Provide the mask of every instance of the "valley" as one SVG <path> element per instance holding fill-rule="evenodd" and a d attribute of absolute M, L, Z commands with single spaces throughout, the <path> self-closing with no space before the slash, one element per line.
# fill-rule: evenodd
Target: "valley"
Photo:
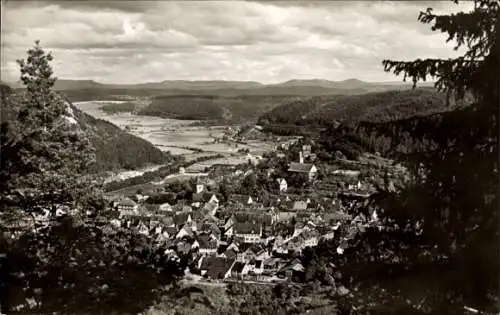
<path fill-rule="evenodd" d="M 174 156 L 182 157 L 187 162 L 204 157 L 214 157 L 207 160 L 190 165 L 187 171 L 201 171 L 205 168 L 215 164 L 236 165 L 248 161 L 247 152 L 253 155 L 260 155 L 273 149 L 276 143 L 271 139 L 248 140 L 244 143 L 237 143 L 230 141 L 214 141 L 214 139 L 222 137 L 228 128 L 237 126 L 220 125 L 206 126 L 200 126 L 200 121 L 156 117 L 152 116 L 138 115 L 128 112 L 118 112 L 111 114 L 104 111 L 100 108 L 110 104 L 118 104 L 127 103 L 131 101 L 103 100 L 105 101 L 93 101 L 73 102 L 74 106 L 93 117 L 107 121 L 132 134 L 149 142 L 162 151 L 169 152 Z M 129 179 L 130 171 L 119 173 Z M 120 178 L 118 174 L 112 178 Z M 143 175 L 139 171 L 138 176 Z"/>

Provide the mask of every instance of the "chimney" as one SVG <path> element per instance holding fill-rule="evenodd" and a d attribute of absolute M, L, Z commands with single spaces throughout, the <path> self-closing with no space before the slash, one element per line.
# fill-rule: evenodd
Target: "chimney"
<path fill-rule="evenodd" d="M 304 161 L 302 152 L 303 151 L 299 152 L 299 163 L 302 164 L 304 163 Z"/>

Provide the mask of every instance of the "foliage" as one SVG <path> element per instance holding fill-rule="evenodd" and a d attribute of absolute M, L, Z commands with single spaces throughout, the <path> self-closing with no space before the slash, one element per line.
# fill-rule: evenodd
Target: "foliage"
<path fill-rule="evenodd" d="M 2 189 L 2 201 L 8 198 L 26 211 L 33 211 L 40 208 L 47 208 L 55 212 L 57 205 L 68 205 L 72 207 L 82 207 L 87 195 L 92 189 L 93 183 L 88 176 L 83 176 L 95 158 L 95 152 L 89 140 L 74 117 L 71 106 L 52 90 L 55 80 L 50 63 L 53 58 L 50 53 L 46 53 L 36 40 L 35 46 L 28 50 L 28 59 L 18 60 L 21 71 L 21 80 L 26 87 L 25 92 L 19 102 L 11 103 L 16 119 L 2 123 L 2 169 L 1 173 Z"/>
<path fill-rule="evenodd" d="M 133 112 L 135 109 L 135 103 L 131 102 L 125 102 L 123 103 L 109 104 L 101 106 L 99 109 L 107 113 L 108 114 L 114 114 L 124 112 Z"/>
<path fill-rule="evenodd" d="M 74 111 L 76 117 L 95 149 L 96 158 L 94 163 L 90 165 L 89 172 L 96 173 L 107 171 L 117 171 L 125 169 L 129 170 L 142 168 L 152 164 L 164 164 L 172 161 L 174 159 L 167 153 L 163 152 L 147 141 L 141 138 L 132 135 L 112 124 L 106 121 L 92 117 L 75 108 Z"/>
<path fill-rule="evenodd" d="M 350 266 L 357 260 L 361 265 L 368 264 L 371 270 L 379 263 L 372 285 L 387 288 L 390 284 L 381 280 L 380 275 L 391 275 L 391 282 L 404 278 L 404 288 L 413 288 L 413 293 L 406 291 L 393 292 L 393 297 L 399 300 L 409 298 L 423 310 L 438 313 L 457 313 L 464 304 L 491 312 L 496 311 L 494 298 L 498 292 L 498 144 L 498 128 L 497 124 L 500 82 L 500 53 L 498 44 L 499 6 L 497 1 L 476 0 L 472 11 L 446 15 L 434 15 L 430 9 L 420 15 L 419 20 L 424 23 L 433 23 L 432 29 L 448 33 L 449 40 L 456 39 L 458 46 L 464 46 L 468 50 L 463 57 L 444 60 L 428 59 L 409 62 L 384 61 L 386 70 L 404 74 L 416 82 L 429 76 L 437 78 L 436 87 L 459 100 L 469 93 L 473 96 L 473 104 L 468 108 L 449 113 L 404 121 L 393 127 L 394 135 L 408 137 L 401 142 L 409 149 L 401 148 L 397 151 L 404 153 L 419 153 L 402 155 L 413 174 L 413 183 L 399 195 L 379 194 L 374 200 L 373 206 L 383 209 L 382 219 L 392 224 L 392 229 L 381 232 L 374 231 L 361 237 L 348 257 Z M 358 271 L 353 277 L 357 283 L 367 283 L 367 278 Z M 409 127 L 414 128 L 416 143 L 411 139 Z M 376 291 L 374 299 L 381 299 L 382 290 Z M 421 303 L 415 301 L 414 293 L 419 292 Z"/>
<path fill-rule="evenodd" d="M 50 314 L 54 312 L 75 313 L 88 313 L 137 312 L 150 305 L 156 298 L 155 289 L 159 286 L 175 280 L 184 271 L 178 265 L 164 257 L 162 248 L 154 245 L 146 237 L 124 230 L 115 231 L 115 234 L 104 233 L 99 227 L 76 224 L 71 218 L 66 218 L 58 224 L 52 225 L 36 234 L 28 233 L 9 245 L 7 252 L 11 267 L 11 277 L 8 281 L 8 302 L 12 311 L 18 304 L 24 307 L 23 312 L 28 311 L 39 314 Z M 25 302 L 33 298 L 37 302 L 30 307 Z"/>
<path fill-rule="evenodd" d="M 298 98 L 293 96 L 251 95 L 240 95 L 234 96 L 219 94 L 215 93 L 211 95 L 196 94 L 182 95 L 164 95 L 155 97 L 150 105 L 139 112 L 143 115 L 149 115 L 170 118 L 194 120 L 202 120 L 229 121 L 233 122 L 248 121 L 248 119 L 256 119 L 259 115 L 280 105 L 284 102 Z"/>
<path fill-rule="evenodd" d="M 417 115 L 423 116 L 453 109 L 446 106 L 446 98 L 444 94 L 428 89 L 417 89 L 408 91 L 390 91 L 358 95 L 334 96 L 319 96 L 282 105 L 261 116 L 259 121 L 265 128 L 285 134 L 289 130 L 306 130 L 311 127 L 327 127 L 334 121 L 354 123 L 360 121 L 383 122 L 407 118 Z M 463 105 L 462 102 L 457 102 L 455 106 Z"/>

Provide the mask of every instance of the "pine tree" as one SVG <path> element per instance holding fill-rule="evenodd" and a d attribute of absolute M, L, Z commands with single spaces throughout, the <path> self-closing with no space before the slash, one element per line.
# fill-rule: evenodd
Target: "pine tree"
<path fill-rule="evenodd" d="M 28 211 L 47 209 L 54 213 L 59 205 L 64 205 L 74 208 L 83 206 L 95 192 L 95 187 L 89 176 L 85 175 L 87 168 L 95 159 L 94 150 L 73 115 L 71 105 L 52 90 L 56 81 L 50 63 L 53 59 L 52 53 L 46 53 L 36 40 L 34 47 L 27 51 L 27 59 L 18 60 L 21 72 L 21 80 L 26 88 L 21 100 L 15 104 L 16 120 L 9 122 L 7 130 L 3 130 L 2 157 L 2 200 Z"/>
<path fill-rule="evenodd" d="M 392 216 L 397 212 L 399 227 L 409 222 L 423 222 L 423 236 L 420 244 L 437 248 L 435 258 L 443 256 L 453 274 L 453 283 L 443 284 L 446 303 L 471 303 L 481 308 L 492 304 L 487 296 L 498 296 L 498 268 L 499 249 L 498 202 L 498 109 L 500 105 L 499 93 L 500 87 L 499 2 L 492 0 L 475 0 L 472 11 L 437 16 L 430 8 L 420 14 L 419 21 L 427 24 L 432 22 L 432 30 L 449 34 L 448 41 L 457 40 L 455 49 L 466 48 L 465 54 L 459 58 L 417 60 L 408 62 L 383 60 L 385 71 L 404 74 L 404 79 L 411 78 L 415 87 L 419 80 L 425 80 L 429 77 L 436 79 L 436 88 L 446 93 L 455 100 L 460 100 L 469 95 L 473 95 L 473 104 L 468 108 L 447 114 L 442 116 L 440 132 L 433 135 L 434 139 L 439 145 L 439 149 L 422 155 L 418 158 L 408 161 L 415 173 L 422 163 L 427 171 L 425 180 L 408 189 L 397 204 L 392 205 Z M 436 278 L 437 282 L 447 280 Z"/>

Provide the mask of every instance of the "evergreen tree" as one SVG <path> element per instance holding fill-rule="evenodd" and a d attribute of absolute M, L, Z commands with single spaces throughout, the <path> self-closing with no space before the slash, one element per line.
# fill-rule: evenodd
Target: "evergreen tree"
<path fill-rule="evenodd" d="M 56 80 L 49 62 L 53 60 L 51 53 L 46 53 L 37 40 L 34 47 L 27 51 L 27 59 L 18 60 L 21 72 L 21 80 L 26 89 L 22 99 L 14 104 L 16 119 L 2 125 L 2 180 L 1 197 L 4 205 L 13 204 L 27 211 L 31 211 L 44 208 L 54 212 L 60 204 L 74 208 L 89 203 L 96 192 L 96 181 L 84 175 L 87 169 L 95 160 L 94 150 L 75 118 L 71 106 L 52 89 Z"/>
<path fill-rule="evenodd" d="M 430 8 L 420 14 L 419 21 L 432 24 L 432 30 L 448 33 L 448 41 L 457 40 L 456 50 L 461 47 L 467 48 L 465 54 L 459 58 L 417 60 L 408 62 L 383 60 L 385 70 L 411 78 L 415 87 L 419 80 L 425 80 L 429 77 L 436 79 L 436 88 L 448 94 L 450 100 L 461 100 L 471 94 L 474 102 L 467 108 L 442 115 L 438 123 L 443 126 L 438 133 L 431 135 L 439 146 L 437 150 L 425 152 L 406 161 L 415 173 L 425 169 L 427 173 L 399 196 L 387 196 L 382 200 L 388 221 L 394 222 L 394 227 L 422 226 L 422 237 L 413 236 L 413 247 L 397 246 L 392 249 L 414 266 L 425 248 L 433 248 L 433 263 L 445 264 L 447 272 L 437 272 L 434 279 L 441 287 L 440 292 L 429 298 L 450 312 L 452 305 L 470 304 L 481 309 L 494 305 L 494 299 L 498 294 L 499 231 L 498 220 L 498 115 L 500 82 L 499 13 L 499 2 L 491 0 L 475 0 L 472 11 L 437 16 Z M 401 238 L 393 238 L 393 242 L 400 243 L 406 242 Z"/>

